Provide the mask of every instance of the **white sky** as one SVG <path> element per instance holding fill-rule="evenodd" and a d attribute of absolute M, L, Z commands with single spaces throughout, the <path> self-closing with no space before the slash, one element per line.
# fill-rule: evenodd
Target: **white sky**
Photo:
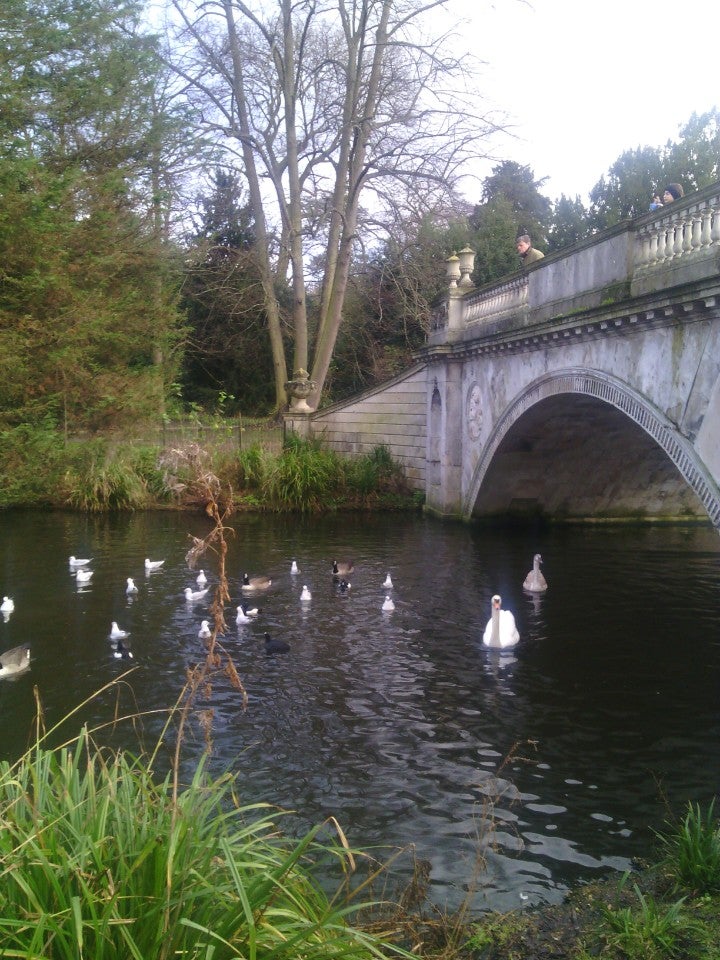
<path fill-rule="evenodd" d="M 582 0 L 451 0 L 447 9 L 458 18 L 458 26 L 474 54 L 488 63 L 480 86 L 488 100 L 510 117 L 516 139 L 505 138 L 494 147 L 498 156 L 532 166 L 536 178 L 549 177 L 542 192 L 551 197 L 580 195 L 585 203 L 589 191 L 623 151 L 641 146 L 659 147 L 676 137 L 693 112 L 701 113 L 720 105 L 720 54 L 718 50 L 720 7 L 717 0 L 601 0 L 600 4 Z M 481 177 L 490 174 L 491 162 L 480 169 Z"/>

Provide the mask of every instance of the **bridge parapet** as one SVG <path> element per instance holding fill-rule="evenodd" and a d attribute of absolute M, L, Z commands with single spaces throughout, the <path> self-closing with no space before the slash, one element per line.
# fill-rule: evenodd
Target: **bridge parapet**
<path fill-rule="evenodd" d="M 506 279 L 465 293 L 455 285 L 432 314 L 428 346 L 448 345 L 538 326 L 585 311 L 715 276 L 720 272 L 720 184 L 714 184 L 658 211 L 618 225 L 551 255 Z"/>

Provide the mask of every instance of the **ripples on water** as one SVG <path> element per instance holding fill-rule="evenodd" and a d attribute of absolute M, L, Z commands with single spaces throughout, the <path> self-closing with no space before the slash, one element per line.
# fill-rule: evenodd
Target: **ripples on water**
<path fill-rule="evenodd" d="M 698 528 L 499 530 L 404 517 L 337 517 L 315 521 L 239 516 L 228 559 L 236 605 L 242 573 L 269 573 L 274 581 L 257 624 L 237 628 L 231 608 L 226 643 L 250 696 L 246 712 L 224 680 L 214 682 L 214 771 L 236 770 L 242 801 L 266 800 L 297 813 L 285 826 L 302 829 L 333 814 L 357 847 L 415 845 L 416 854 L 432 863 L 432 899 L 455 906 L 475 882 L 474 906 L 504 910 L 561 897 L 568 884 L 627 868 L 633 855 L 646 855 L 670 804 L 708 800 L 718 788 L 720 636 L 718 606 L 720 543 L 716 532 Z M 131 679 L 132 695 L 143 709 L 164 708 L 176 700 L 186 669 L 201 653 L 197 632 L 208 605 L 186 605 L 181 592 L 195 580 L 183 561 L 190 534 L 206 533 L 202 519 L 163 514 L 97 519 L 58 514 L 11 513 L 0 517 L 3 548 L 0 591 L 15 598 L 16 612 L 0 628 L 0 650 L 30 639 L 34 660 L 30 674 L 0 686 L 3 756 L 16 756 L 33 730 L 33 684 L 38 684 L 48 726 L 126 666 L 112 659 L 107 636 L 112 619 L 130 631 L 138 669 Z M 512 652 L 489 652 L 480 642 L 495 591 L 516 615 L 522 641 Z M 520 588 L 537 550 L 543 554 L 549 593 L 537 600 Z M 93 582 L 79 590 L 67 569 L 69 554 L 95 557 Z M 329 574 L 333 557 L 355 559 L 350 594 L 339 595 Z M 117 694 L 108 692 L 81 714 L 90 721 L 110 719 Z M 292 644 L 289 656 L 267 658 L 262 651 L 264 629 Z M 381 612 L 386 572 L 393 574 L 395 612 Z M 147 577 L 143 570 L 144 557 L 167 558 L 164 569 Z M 130 602 L 124 594 L 126 576 L 134 576 L 141 592 Z M 298 601 L 305 582 L 314 594 L 308 607 Z M 161 721 L 148 720 L 145 733 L 151 744 Z M 290 577 L 293 557 L 302 571 Z"/>

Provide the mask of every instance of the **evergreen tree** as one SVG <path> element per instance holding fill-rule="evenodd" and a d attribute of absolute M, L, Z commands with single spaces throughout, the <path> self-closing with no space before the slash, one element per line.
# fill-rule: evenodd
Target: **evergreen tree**
<path fill-rule="evenodd" d="M 68 425 L 97 427 L 160 412 L 173 367 L 167 362 L 177 341 L 177 316 L 168 253 L 157 230 L 157 148 L 168 120 L 152 109 L 155 84 L 162 68 L 153 41 L 139 31 L 139 7 L 111 0 L 11 0 L 0 8 L 0 38 L 3 47 L 0 80 L 7 106 L 0 115 L 0 174 L 3 205 L 0 217 L 0 354 L 12 377 L 0 386 L 0 414 L 8 421 L 52 411 Z"/>
<path fill-rule="evenodd" d="M 548 250 L 552 252 L 567 247 L 588 236 L 591 232 L 591 226 L 588 213 L 579 196 L 572 199 L 562 194 L 553 206 L 552 222 L 548 236 Z"/>

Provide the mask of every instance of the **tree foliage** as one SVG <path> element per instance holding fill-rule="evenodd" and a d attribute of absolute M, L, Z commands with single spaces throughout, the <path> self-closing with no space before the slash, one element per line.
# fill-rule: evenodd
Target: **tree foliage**
<path fill-rule="evenodd" d="M 166 120 L 152 109 L 160 65 L 152 42 L 140 32 L 137 6 L 109 1 L 11 0 L 0 9 L 0 34 L 3 44 L 0 79 L 6 106 L 0 115 L 0 350 L 3 376 L 0 388 L 0 410 L 9 421 L 53 411 L 71 426 L 96 426 L 159 411 L 164 393 L 163 366 L 158 362 L 173 346 L 177 321 L 168 261 L 157 228 L 158 153 Z"/>

